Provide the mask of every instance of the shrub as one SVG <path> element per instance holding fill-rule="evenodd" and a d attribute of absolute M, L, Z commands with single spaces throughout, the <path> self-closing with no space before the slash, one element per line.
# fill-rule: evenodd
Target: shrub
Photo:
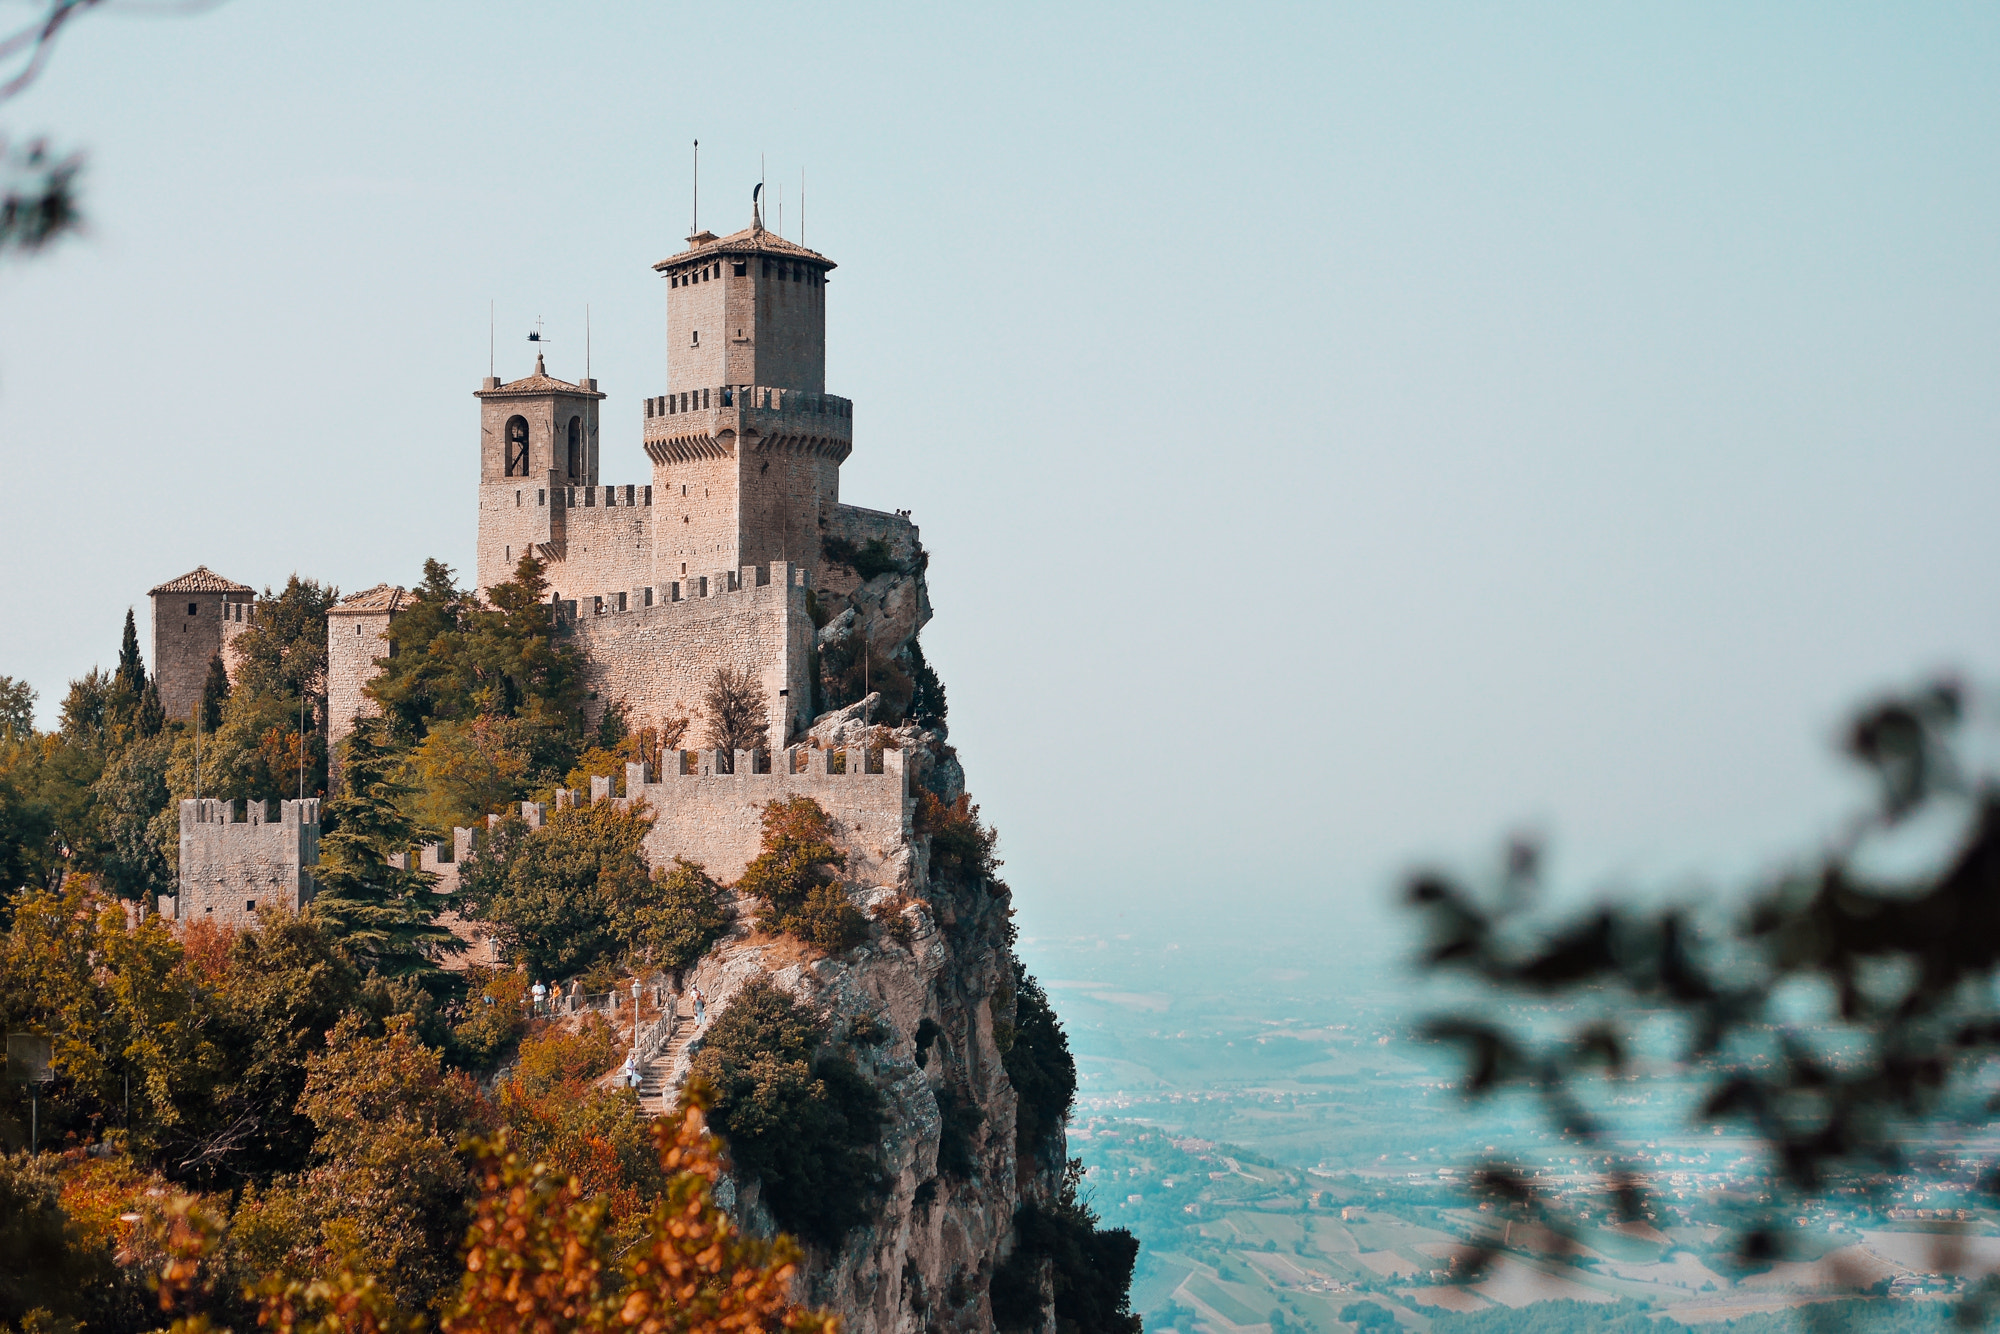
<path fill-rule="evenodd" d="M 919 642 L 913 638 L 910 644 L 912 691 L 906 714 L 909 719 L 921 727 L 934 730 L 943 728 L 947 720 L 947 705 L 945 689 L 936 671 L 927 663 Z"/>
<path fill-rule="evenodd" d="M 979 820 L 979 809 L 965 793 L 948 805 L 927 789 L 920 789 L 915 830 L 931 840 L 930 866 L 934 875 L 956 880 L 990 878 L 1001 863 L 994 854 L 997 843 L 997 832 L 982 826 Z"/>
<path fill-rule="evenodd" d="M 1016 1135 L 1018 1149 L 1024 1158 L 1052 1145 L 1070 1113 L 1076 1090 L 1076 1071 L 1064 1032 L 1039 983 L 1017 963 L 1016 1010 L 1012 1041 L 1003 1055 L 1003 1063 L 1017 1094 Z"/>
<path fill-rule="evenodd" d="M 711 1026 L 691 1073 L 714 1088 L 714 1120 L 739 1168 L 762 1181 L 763 1197 L 780 1225 L 833 1248 L 852 1227 L 864 1222 L 884 1183 L 876 1155 L 886 1111 L 883 1096 L 841 1051 L 820 1051 L 826 1037 L 824 1019 L 764 979 L 741 990 Z"/>
<path fill-rule="evenodd" d="M 864 582 L 888 573 L 899 573 L 904 571 L 902 564 L 895 559 L 887 541 L 874 537 L 859 545 L 843 536 L 830 536 L 821 539 L 821 555 L 827 562 L 849 568 Z"/>
<path fill-rule="evenodd" d="M 625 942 L 617 927 L 627 905 L 640 901 L 651 883 L 640 847 L 652 821 L 642 804 L 628 811 L 603 801 L 558 811 L 541 830 L 531 830 L 517 818 L 504 819 L 495 834 L 469 859 L 461 873 L 461 898 L 469 915 L 493 925 L 510 961 L 526 966 L 536 977 L 569 977 L 616 953 Z"/>
<path fill-rule="evenodd" d="M 1058 1200 L 1046 1207 L 1028 1201 L 1015 1214 L 1015 1249 L 995 1271 L 990 1289 L 995 1326 L 1002 1331 L 1039 1328 L 1041 1312 L 1041 1276 L 1046 1269 L 1052 1286 L 1058 1329 L 1077 1334 L 1140 1334 L 1141 1320 L 1129 1310 L 1129 1289 L 1139 1242 L 1125 1229 L 1099 1230 L 1097 1217 L 1076 1192 L 1082 1176 L 1082 1160 L 1070 1160 Z"/>
<path fill-rule="evenodd" d="M 494 971 L 474 968 L 467 971 L 468 992 L 460 1020 L 452 1029 L 457 1060 L 476 1069 L 490 1067 L 501 1052 L 523 1035 L 528 1027 L 529 980 L 525 974 L 514 970 Z"/>
<path fill-rule="evenodd" d="M 762 851 L 746 868 L 736 888 L 763 904 L 756 921 L 760 929 L 790 935 L 829 952 L 846 949 L 866 938 L 867 918 L 849 902 L 835 873 L 846 866 L 846 856 L 832 842 L 832 821 L 823 808 L 810 798 L 795 797 L 767 804 L 763 814 Z"/>

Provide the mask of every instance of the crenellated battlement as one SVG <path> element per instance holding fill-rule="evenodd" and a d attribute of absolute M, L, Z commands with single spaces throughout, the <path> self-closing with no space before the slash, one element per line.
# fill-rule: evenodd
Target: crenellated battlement
<path fill-rule="evenodd" d="M 703 864 L 710 874 L 725 883 L 735 881 L 761 849 L 763 811 L 770 802 L 810 797 L 832 816 L 837 839 L 849 858 L 844 878 L 857 885 L 904 885 L 911 876 L 914 802 L 909 798 L 905 758 L 900 750 L 828 749 L 792 746 L 773 754 L 758 750 L 673 751 L 666 772 L 655 777 L 643 763 L 626 765 L 623 797 L 612 798 L 612 779 L 593 778 L 591 800 L 645 801 L 655 820 L 644 846 L 650 864 L 662 867 L 678 857 Z"/>
<path fill-rule="evenodd" d="M 314 891 L 311 870 L 318 858 L 320 801 L 313 799 L 281 801 L 278 819 L 272 820 L 266 802 L 245 802 L 245 819 L 237 819 L 237 802 L 225 799 L 189 799 L 181 801 L 178 894 L 161 897 L 160 911 L 181 921 L 204 920 L 235 926 L 256 926 L 258 909 L 278 905 L 295 912 L 311 901 Z"/>
<path fill-rule="evenodd" d="M 733 457 L 740 441 L 759 451 L 783 450 L 843 461 L 852 449 L 852 401 L 832 395 L 764 386 L 721 386 L 647 399 L 642 439 L 648 456 L 659 465 L 685 464 L 704 459 Z"/>
<path fill-rule="evenodd" d="M 811 586 L 809 571 L 788 562 L 774 562 L 767 566 L 744 566 L 734 571 L 723 570 L 666 581 L 659 585 L 554 599 L 558 630 L 568 634 L 603 617 L 632 614 L 669 616 L 690 614 L 673 610 L 679 604 L 729 600 L 748 590 L 757 601 L 761 590 L 776 590 L 761 597 L 789 600 L 788 590 L 795 590 L 800 599 Z"/>

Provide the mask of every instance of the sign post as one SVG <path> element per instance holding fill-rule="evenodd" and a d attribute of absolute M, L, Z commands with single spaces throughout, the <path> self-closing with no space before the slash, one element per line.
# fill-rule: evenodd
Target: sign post
<path fill-rule="evenodd" d="M 38 1149 L 38 1101 L 39 1085 L 52 1081 L 52 1039 L 46 1035 L 9 1033 L 6 1038 L 6 1080 L 10 1083 L 26 1083 L 29 1087 L 31 1098 L 31 1153 Z"/>

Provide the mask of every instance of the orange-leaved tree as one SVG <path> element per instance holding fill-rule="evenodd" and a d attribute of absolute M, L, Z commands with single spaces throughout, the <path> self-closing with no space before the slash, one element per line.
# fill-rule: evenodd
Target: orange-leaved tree
<path fill-rule="evenodd" d="M 838 1334 L 838 1317 L 798 1306 L 789 1295 L 801 1251 L 787 1236 L 769 1240 L 742 1233 L 712 1198 L 723 1159 L 722 1142 L 707 1129 L 708 1090 L 693 1085 L 678 1113 L 655 1121 L 653 1132 L 667 1188 L 655 1202 L 640 1243 L 618 1253 L 605 1196 L 585 1196 L 579 1182 L 521 1157 L 504 1135 L 473 1144 L 481 1182 L 458 1289 L 441 1323 L 445 1334 L 818 1334 Z M 244 1294 L 259 1305 L 258 1324 L 269 1334 L 415 1334 L 422 1317 L 400 1309 L 374 1277 L 349 1266 L 310 1282 L 268 1277 Z M 200 1309 L 206 1292 L 202 1276 L 221 1246 L 219 1221 L 189 1200 L 171 1200 L 153 1216 L 152 1247 L 163 1308 L 180 1311 L 172 1334 L 223 1334 Z"/>

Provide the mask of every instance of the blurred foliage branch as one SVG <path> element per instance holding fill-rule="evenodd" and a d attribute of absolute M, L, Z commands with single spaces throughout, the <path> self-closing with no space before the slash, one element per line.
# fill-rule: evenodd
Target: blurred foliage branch
<path fill-rule="evenodd" d="M 1474 980 L 1484 994 L 1479 1005 L 1429 1020 L 1426 1036 L 1464 1049 L 1467 1093 L 1478 1098 L 1517 1088 L 1539 1099 L 1555 1129 L 1610 1163 L 1603 1182 L 1617 1216 L 1638 1223 L 1654 1212 L 1644 1171 L 1618 1161 L 1614 1128 L 1589 1110 L 1583 1085 L 1591 1076 L 1635 1076 L 1634 1025 L 1650 1015 L 1677 1018 L 1684 1036 L 1678 1058 L 1701 1091 L 1698 1120 L 1746 1133 L 1767 1150 L 1771 1192 L 1742 1219 L 1736 1242 L 1746 1264 L 1782 1253 L 1781 1218 L 1806 1200 L 1839 1194 L 1879 1202 L 1895 1175 L 1911 1170 L 1921 1133 L 1989 1122 L 2000 1101 L 1983 1083 L 2000 1052 L 2000 784 L 1966 760 L 1964 689 L 1948 680 L 1866 707 L 1848 728 L 1843 750 L 1871 778 L 1875 798 L 1823 848 L 1755 886 L 1731 917 L 1676 903 L 1661 907 L 1600 906 L 1551 925 L 1537 910 L 1543 856 L 1532 840 L 1511 845 L 1497 883 L 1483 893 L 1442 872 L 1412 876 L 1406 896 L 1428 931 L 1421 967 Z M 1571 1236 L 1528 1170 L 1496 1160 L 1475 1171 L 1472 1186 L 1505 1218 L 1532 1220 Z M 1983 1319 L 1996 1294 L 1988 1288 L 1965 1303 L 1964 1318 Z M 1535 1006 L 1519 1018 L 1492 1004 L 1494 992 Z M 1986 1173 L 1985 1190 L 2000 1196 L 2000 1174 Z"/>

